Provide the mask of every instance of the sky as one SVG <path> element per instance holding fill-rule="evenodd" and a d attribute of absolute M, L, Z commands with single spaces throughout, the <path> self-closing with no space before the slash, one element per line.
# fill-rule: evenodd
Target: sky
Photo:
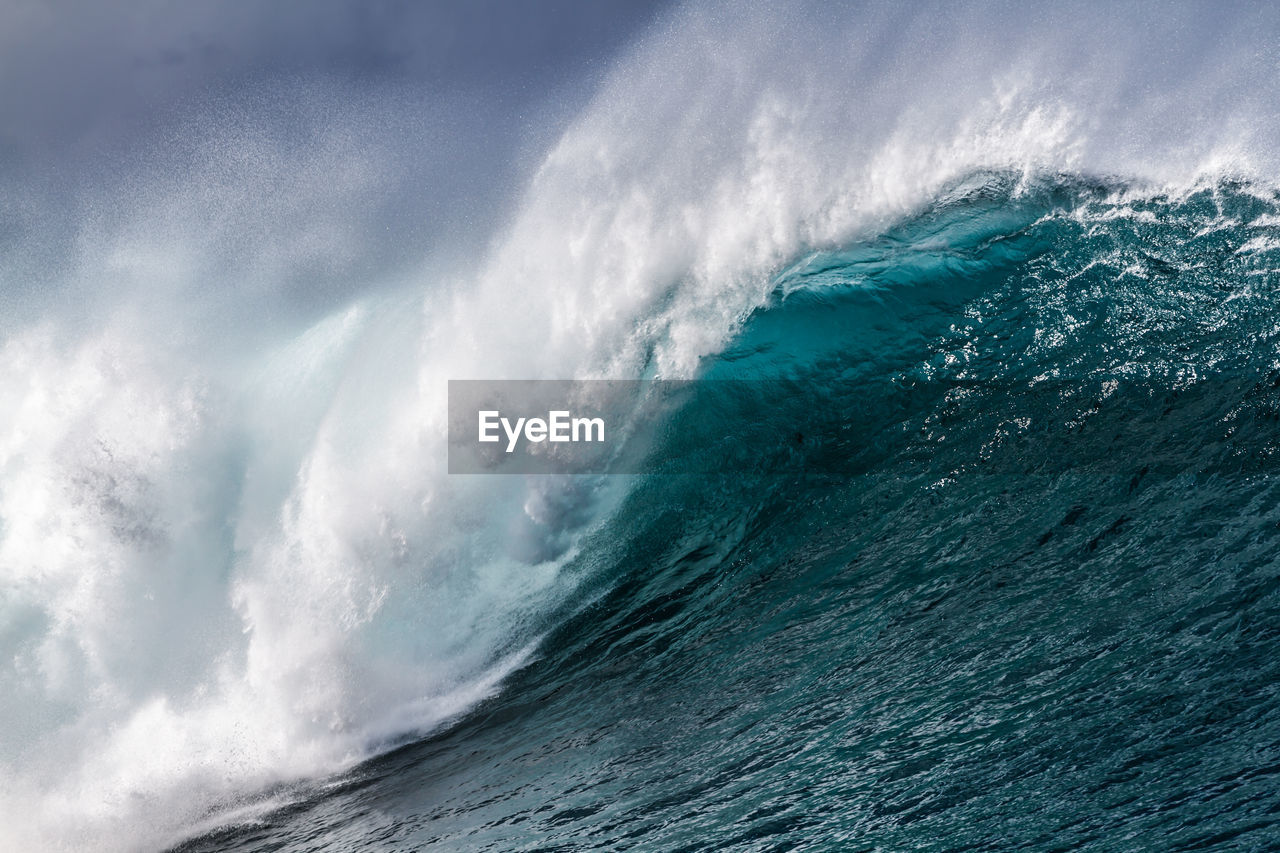
<path fill-rule="evenodd" d="M 554 0 L 550 2 L 362 0 L 283 2 L 220 0 L 4 0 L 0 7 L 0 328 L 28 323 L 44 312 L 93 305 L 100 291 L 129 286 L 127 276 L 98 276 L 106 258 L 157 252 L 176 242 L 175 257 L 186 258 L 202 230 L 222 242 L 182 271 L 189 284 L 258 310 L 296 312 L 304 322 L 346 302 L 354 292 L 426 257 L 480 252 L 547 148 L 590 97 L 613 63 L 666 9 L 662 0 Z M 273 274 L 262 267 L 291 238 L 315 240 L 332 230 L 336 247 L 271 283 L 272 298 L 256 302 L 244 281 Z"/>
<path fill-rule="evenodd" d="M 290 3 L 235 0 L 8 0 L 0 8 L 0 131 L 10 168 L 16 156 L 39 159 L 42 153 L 126 138 L 160 119 L 166 111 L 212 94 L 261 85 L 274 79 L 322 76 L 410 84 L 437 95 L 460 92 L 499 94 L 517 103 L 535 99 L 549 88 L 595 72 L 664 5 L 656 0 L 601 3 L 582 0 L 536 3 L 493 0 L 466 2 L 412 2 L 408 0 L 310 0 Z"/>

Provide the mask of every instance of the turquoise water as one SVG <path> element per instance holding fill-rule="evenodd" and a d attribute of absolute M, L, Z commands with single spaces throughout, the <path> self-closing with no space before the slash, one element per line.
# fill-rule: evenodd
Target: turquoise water
<path fill-rule="evenodd" d="M 1274 308 L 1280 283 L 1280 193 L 1245 183 L 1215 182 L 1177 197 L 1106 181 L 982 172 L 954 186 L 915 214 L 841 248 L 799 255 L 777 275 L 771 295 L 700 375 L 755 380 L 730 399 L 708 393 L 676 416 L 691 424 L 746 424 L 780 437 L 777 452 L 732 475 L 655 474 L 639 480 L 607 524 L 592 533 L 565 570 L 582 580 L 575 596 L 549 616 L 538 655 L 457 724 L 319 784 L 287 790 L 294 803 L 251 824 L 193 840 L 179 850 L 473 849 L 1260 850 L 1280 845 L 1280 483 L 1280 331 Z M 672 437 L 659 456 L 678 461 L 707 447 Z"/>

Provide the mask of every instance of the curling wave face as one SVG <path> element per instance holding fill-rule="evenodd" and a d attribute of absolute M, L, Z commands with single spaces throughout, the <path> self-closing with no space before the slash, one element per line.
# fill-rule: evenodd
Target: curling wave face
<path fill-rule="evenodd" d="M 907 13 L 875 6 L 839 22 L 808 8 L 753 13 L 698 4 L 678 11 L 633 48 L 546 155 L 484 259 L 454 273 L 430 262 L 408 282 L 377 282 L 319 323 L 230 334 L 247 316 L 204 294 L 232 281 L 267 288 L 350 247 L 298 244 L 307 206 L 254 195 L 263 168 L 311 190 L 342 157 L 343 126 L 288 157 L 244 156 L 233 129 L 198 153 L 194 187 L 164 175 L 86 226 L 69 292 L 95 282 L 95 312 L 7 329 L 0 360 L 0 565 L 4 572 L 0 840 L 12 846 L 145 849 L 301 801 L 260 830 L 300 842 L 320 821 L 335 843 L 366 830 L 514 847 L 529 829 L 610 839 L 743 841 L 823 829 L 894 846 L 965 822 L 1049 788 L 1057 804 L 1013 819 L 1050 833 L 1084 790 L 1099 809 L 1070 832 L 1162 828 L 1163 805 L 1186 797 L 1211 828 L 1219 811 L 1243 809 L 1265 759 L 1185 758 L 1230 730 L 1261 756 L 1275 712 L 1261 686 L 1248 704 L 1225 699 L 1224 684 L 1264 685 L 1272 537 L 1270 480 L 1247 478 L 1271 453 L 1264 424 L 1272 371 L 1278 251 L 1274 12 L 1244 9 L 1197 30 L 1205 8 L 1127 9 L 1104 31 L 1083 10 L 1057 7 L 1025 23 L 986 6 Z M 789 394 L 693 401 L 690 422 L 765 421 L 821 463 L 852 458 L 858 477 L 700 482 L 658 476 L 598 483 L 446 477 L 443 468 L 447 378 L 746 377 Z M 404 764 L 358 763 L 457 719 L 488 698 L 507 713 L 472 717 Z M 1108 467 L 1146 447 L 1161 436 L 1164 468 L 1079 473 L 1062 458 Z M 341 193 L 378 194 L 387 180 L 371 166 L 343 171 Z M 1201 396 L 1162 421 L 1151 400 L 1167 391 Z M 283 246 L 233 225 L 247 204 Z M 362 784 L 319 797 L 310 782 L 338 772 Z M 1204 417 L 1236 443 L 1181 440 Z M 391 799 L 379 818 L 360 811 L 369 784 Z M 830 419 L 829 442 L 804 442 L 813 412 Z M 1011 446 L 1016 470 L 982 471 L 982 461 Z M 554 754 L 554 771 L 536 784 L 521 766 Z M 1079 775 L 1088 743 L 1116 758 Z M 1109 444 L 1093 435 L 1140 417 L 1147 419 Z M 1172 789 L 1192 762 L 1206 791 Z M 824 795 L 827 810 L 800 811 L 800 791 Z M 660 457 L 700 452 L 673 441 Z"/>
<path fill-rule="evenodd" d="M 1280 278 L 1280 192 L 1225 182 L 1174 198 L 1055 175 L 1026 185 L 1006 174 L 979 173 L 876 238 L 806 256 L 777 276 L 769 298 L 701 374 L 751 382 L 711 383 L 676 416 L 691 425 L 765 424 L 778 449 L 730 475 L 653 474 L 639 481 L 606 526 L 588 536 L 566 570 L 587 576 L 590 603 L 544 639 L 540 659 L 458 727 L 360 767 L 258 826 L 208 835 L 185 850 L 339 848 L 351 838 L 496 851 L 547 846 L 750 849 L 809 843 L 935 850 L 1020 844 L 1109 849 L 1121 838 L 1155 839 L 1169 849 L 1266 846 L 1277 838 L 1274 791 L 1280 718 L 1272 640 L 1280 631 L 1280 492 L 1276 484 L 1279 333 L 1272 308 Z M 682 456 L 708 452 L 705 444 L 674 439 L 657 453 L 678 473 Z"/>

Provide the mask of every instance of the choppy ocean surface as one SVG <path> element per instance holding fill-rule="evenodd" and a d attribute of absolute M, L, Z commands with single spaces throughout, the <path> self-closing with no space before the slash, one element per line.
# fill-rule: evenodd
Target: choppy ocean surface
<path fill-rule="evenodd" d="M 281 78 L 186 105 L 119 161 L 72 181 L 0 167 L 0 579 L 0 849 L 80 851 L 651 850 L 1265 850 L 1280 846 L 1280 10 L 1256 4 L 1092 4 L 752 5 L 695 2 L 667 8 L 585 76 L 519 102 L 530 128 L 515 151 L 463 140 L 479 126 L 508 127 L 507 103 L 439 99 L 382 79 Z M 640 473 L 605 477 L 448 475 L 445 454 L 448 379 L 709 379 L 658 430 Z"/>

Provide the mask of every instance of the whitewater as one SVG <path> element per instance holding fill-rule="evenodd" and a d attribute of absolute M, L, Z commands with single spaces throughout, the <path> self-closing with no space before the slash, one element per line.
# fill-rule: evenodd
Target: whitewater
<path fill-rule="evenodd" d="M 843 624 L 869 645 L 894 619 L 855 616 L 919 594 L 943 613 L 952 583 L 909 562 L 919 539 L 946 533 L 940 565 L 955 567 L 975 548 L 991 567 L 1041 534 L 1009 533 L 983 508 L 987 485 L 948 499 L 969 464 L 1030 428 L 958 393 L 896 397 L 874 382 L 984 381 L 1065 383 L 1110 372 L 1192 385 L 1197 377 L 1276 371 L 1274 293 L 1280 278 L 1280 9 L 1243 4 L 740 4 L 697 2 L 670 7 L 615 55 L 567 117 L 549 91 L 545 118 L 484 216 L 461 215 L 427 251 L 414 248 L 404 187 L 429 193 L 415 170 L 450 127 L 404 87 L 310 78 L 184 107 L 150 148 L 75 191 L 71 234 L 41 232 L 42 185 L 6 173 L 0 390 L 0 849 L 64 850 L 255 849 L 263 826 L 280 849 L 537 846 L 509 819 L 595 783 L 591 766 L 574 765 L 537 797 L 510 779 L 552 774 L 597 744 L 581 718 L 545 730 L 559 745 L 524 762 L 541 731 L 517 723 L 562 690 L 634 739 L 660 725 L 664 706 L 716 744 L 770 744 L 771 731 L 715 725 L 740 713 L 772 718 L 769 701 L 863 671 L 866 706 L 814 713 L 814 733 L 842 718 L 888 733 L 893 703 L 965 701 L 1006 682 L 995 676 L 916 695 L 946 668 L 928 630 L 897 640 L 891 665 L 819 631 L 804 656 L 754 658 L 759 683 L 730 680 L 756 631 Z M 649 478 L 465 477 L 446 473 L 448 379 L 691 379 L 705 376 L 781 380 L 832 392 L 798 392 L 797 413 L 770 399 L 706 403 L 685 417 L 723 423 L 744 410 L 788 424 L 815 410 L 855 429 L 869 398 L 921 435 L 942 435 L 956 419 L 973 426 L 944 445 L 848 438 L 872 486 Z M 1151 531 L 1195 528 L 1172 508 L 1192 494 L 1178 472 L 1143 508 L 1118 509 L 1077 545 L 1091 555 L 1137 527 L 1127 565 L 1163 553 L 1141 583 L 1200 591 L 1224 585 L 1183 568 Z M 1039 585 L 1004 603 L 1010 618 L 970 624 L 996 585 L 951 611 L 949 637 L 1016 636 L 1017 616 L 1052 638 L 1055 601 L 1097 613 L 1107 573 L 1069 580 L 1017 569 Z M 1215 487 L 1210 538 L 1241 524 L 1257 553 L 1221 544 L 1199 566 L 1235 555 L 1267 595 L 1275 496 L 1251 481 Z M 823 827 L 761 811 L 757 834 L 735 837 L 710 803 L 682 825 L 664 802 L 635 844 L 759 846 Z M 379 843 L 356 796 L 413 786 L 429 792 L 418 814 L 447 801 L 448 833 L 401 819 Z M 1065 537 L 1098 507 L 1055 482 L 1017 511 Z M 922 842 L 888 818 L 841 825 L 828 842 L 947 849 L 934 823 Z M 586 803 L 561 815 L 565 843 L 625 846 L 625 833 Z M 413 767 L 449 764 L 496 742 L 484 785 L 426 784 Z M 685 642 L 713 658 L 697 687 L 644 667 Z M 1119 608 L 1100 642 L 1123 650 L 1160 640 Z M 1028 666 L 1008 679 L 1033 685 L 1096 659 L 1064 641 L 1062 671 Z M 600 796 L 617 802 L 670 778 L 657 761 Z M 1179 448 L 1155 461 L 1201 473 L 1230 460 Z M 394 222 L 396 264 L 367 266 L 362 242 L 377 240 Z M 726 773 L 769 787 L 749 749 L 723 758 Z M 946 762 L 866 769 L 886 789 Z M 1013 697 L 969 720 L 975 733 L 1027 710 Z M 1109 677 L 1093 673 L 1035 711 L 1063 726 L 1054 709 Z M 725 718 L 692 710 L 698 690 L 716 688 Z M 863 794 L 814 784 L 815 795 L 845 801 Z M 1146 437 L 1089 460 L 1130 458 Z M 508 815 L 485 785 L 514 787 Z M 812 748 L 799 739 L 775 756 L 780 765 Z M 775 599 L 769 577 L 803 577 Z M 895 670 L 918 654 L 928 676 Z M 870 572 L 845 584 L 836 563 Z M 884 518 L 879 544 L 858 538 Z M 1173 626 L 1178 608 L 1149 607 Z M 814 663 L 825 647 L 839 673 Z M 1266 733 L 1238 748 L 1264 752 Z M 674 441 L 667 456 L 702 452 Z M 284 111 L 290 132 L 264 118 Z"/>

